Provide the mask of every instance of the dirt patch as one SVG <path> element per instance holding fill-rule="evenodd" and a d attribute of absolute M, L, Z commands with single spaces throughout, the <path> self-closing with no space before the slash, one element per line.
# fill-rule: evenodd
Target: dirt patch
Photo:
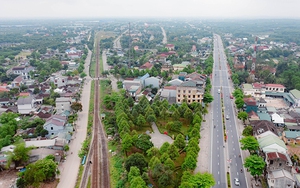
<path fill-rule="evenodd" d="M 0 187 L 6 188 L 10 188 L 11 186 L 15 184 L 17 177 L 17 175 L 18 171 L 16 170 L 6 170 L 1 172 L 0 173 Z"/>
<path fill-rule="evenodd" d="M 266 103 L 267 101 L 266 106 L 268 107 L 283 108 L 288 108 L 288 106 L 284 101 L 283 99 L 275 98 L 265 98 Z"/>
<path fill-rule="evenodd" d="M 40 188 L 56 188 L 59 182 L 59 181 L 57 178 L 55 181 L 51 182 L 44 183 L 40 185 Z"/>

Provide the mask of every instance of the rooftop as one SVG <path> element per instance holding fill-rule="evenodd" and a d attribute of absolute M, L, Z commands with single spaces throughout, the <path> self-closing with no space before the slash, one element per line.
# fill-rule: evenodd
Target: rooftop
<path fill-rule="evenodd" d="M 284 131 L 286 139 L 287 138 L 291 138 L 295 139 L 300 137 L 300 132 L 296 131 Z"/>
<path fill-rule="evenodd" d="M 290 92 L 296 99 L 300 99 L 300 91 L 296 89 L 291 90 Z"/>
<path fill-rule="evenodd" d="M 250 84 L 243 84 L 243 88 L 246 89 L 253 89 L 252 85 Z"/>

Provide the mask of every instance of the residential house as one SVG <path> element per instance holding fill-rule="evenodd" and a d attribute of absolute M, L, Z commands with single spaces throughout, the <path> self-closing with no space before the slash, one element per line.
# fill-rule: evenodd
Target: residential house
<path fill-rule="evenodd" d="M 269 131 L 269 132 L 274 134 L 272 135 L 278 136 L 277 128 L 275 126 L 272 122 L 265 120 L 259 120 L 255 121 L 252 121 L 250 122 L 253 128 L 253 135 L 259 138 L 262 136 L 258 136 L 264 133 Z"/>
<path fill-rule="evenodd" d="M 266 169 L 268 172 L 276 170 L 285 170 L 289 172 L 291 172 L 292 168 L 292 162 L 290 158 L 286 153 L 274 152 L 269 152 L 265 154 L 267 155 L 266 156 L 265 160 L 267 167 Z"/>
<path fill-rule="evenodd" d="M 178 86 L 182 84 L 184 82 L 182 80 L 178 79 L 174 79 L 170 81 L 169 80 L 168 85 L 174 86 Z"/>
<path fill-rule="evenodd" d="M 66 50 L 65 52 L 68 58 L 71 59 L 77 59 L 81 57 L 83 53 L 82 52 L 81 50 L 78 50 L 74 47 L 71 48 Z"/>
<path fill-rule="evenodd" d="M 287 144 L 298 144 L 296 145 L 300 144 L 300 132 L 296 131 L 283 131 L 282 136 L 283 141 Z"/>
<path fill-rule="evenodd" d="M 52 115 L 51 117 L 47 119 L 43 127 L 48 131 L 48 137 L 56 136 L 59 132 L 63 131 L 66 123 L 67 122 L 67 118 L 65 116 L 57 115 Z"/>
<path fill-rule="evenodd" d="M 249 97 L 251 98 L 244 98 L 244 110 L 248 113 L 252 111 L 255 111 L 253 112 L 257 113 L 257 108 L 258 110 L 255 98 Z"/>
<path fill-rule="evenodd" d="M 123 87 L 130 96 L 135 97 L 139 94 L 141 93 L 143 86 L 144 85 L 142 85 L 140 80 L 124 80 L 123 83 Z"/>
<path fill-rule="evenodd" d="M 292 99 L 295 101 L 294 106 L 296 107 L 300 107 L 300 91 L 296 89 L 294 89 L 289 92 Z"/>
<path fill-rule="evenodd" d="M 180 80 L 185 81 L 187 74 L 186 72 L 180 72 L 178 78 Z"/>
<path fill-rule="evenodd" d="M 149 69 L 149 70 L 154 66 L 149 62 L 147 62 L 138 68 L 141 70 L 144 70 Z"/>
<path fill-rule="evenodd" d="M 279 127 L 284 127 L 285 126 L 284 122 L 284 118 L 279 115 L 280 114 L 274 113 L 271 115 L 272 122 L 275 123 L 273 124 Z"/>
<path fill-rule="evenodd" d="M 254 83 L 252 84 L 242 84 L 242 89 L 245 96 L 249 95 L 256 98 L 265 98 L 265 94 L 266 88 L 264 84 L 258 83 Z"/>
<path fill-rule="evenodd" d="M 62 75 L 58 73 L 55 73 L 51 75 L 50 78 L 50 82 L 53 82 L 54 83 L 56 87 L 66 86 L 68 82 L 68 77 L 66 76 L 62 76 Z"/>
<path fill-rule="evenodd" d="M 259 120 L 259 116 L 253 111 L 251 111 L 248 113 L 248 117 L 249 121 L 255 120 Z"/>
<path fill-rule="evenodd" d="M 257 139 L 259 144 L 260 149 L 265 153 L 270 152 L 278 152 L 285 153 L 287 152 L 287 148 L 284 142 L 277 136 L 270 134 L 263 137 L 261 137 Z"/>
<path fill-rule="evenodd" d="M 161 91 L 160 95 L 160 99 L 162 100 L 166 99 L 170 104 L 176 103 L 176 99 L 177 87 L 175 86 L 165 86 Z"/>
<path fill-rule="evenodd" d="M 261 98 L 258 100 L 258 108 L 261 108 L 266 107 L 267 102 L 266 101 L 265 99 Z"/>
<path fill-rule="evenodd" d="M 56 105 L 55 109 L 57 114 L 60 114 L 65 112 L 66 111 L 71 111 L 71 99 L 66 97 L 59 97 L 61 98 L 56 98 Z"/>
<path fill-rule="evenodd" d="M 187 65 L 179 64 L 174 64 L 173 67 L 174 71 L 182 71 L 186 66 Z"/>
<path fill-rule="evenodd" d="M 124 52 L 122 51 L 117 51 L 117 56 L 122 57 L 124 57 Z"/>
<path fill-rule="evenodd" d="M 33 96 L 29 96 L 27 97 L 19 97 L 17 102 L 17 106 L 18 112 L 19 113 L 23 115 L 27 115 L 31 113 L 36 111 L 35 98 L 31 97 Z"/>
<path fill-rule="evenodd" d="M 145 87 L 150 86 L 152 88 L 159 88 L 161 84 L 161 79 L 160 79 L 156 77 L 148 77 L 150 78 L 146 78 L 145 81 L 144 85 Z"/>
<path fill-rule="evenodd" d="M 270 171 L 267 176 L 268 187 L 269 186 L 271 188 L 294 188 L 295 182 L 294 178 L 293 177 L 290 172 L 289 172 L 285 170 L 273 170 L 275 171 Z"/>
<path fill-rule="evenodd" d="M 57 150 L 63 150 L 63 146 L 66 144 L 64 140 L 59 139 L 55 138 L 57 139 L 50 139 L 42 140 L 32 139 L 28 141 L 25 141 L 26 148 L 27 147 L 35 147 L 36 149 L 41 148 L 47 148 Z"/>
<path fill-rule="evenodd" d="M 10 99 L 8 98 L 0 98 L 0 105 L 3 106 L 9 106 L 10 104 Z"/>
<path fill-rule="evenodd" d="M 30 66 L 29 67 L 23 66 L 19 66 L 17 67 L 13 67 L 12 69 L 12 73 L 17 75 L 21 75 L 25 80 L 29 80 L 30 78 L 29 72 L 32 71 L 36 70 L 35 69 L 34 67 Z"/>
<path fill-rule="evenodd" d="M 32 85 L 34 84 L 34 80 L 29 79 L 31 78 L 27 79 L 23 79 L 25 78 L 21 75 L 20 75 L 14 79 L 11 83 L 11 87 L 14 88 L 18 88 L 22 85 L 28 85 L 26 86 Z"/>
<path fill-rule="evenodd" d="M 166 44 L 166 48 L 170 51 L 176 50 L 175 49 L 175 48 L 174 44 Z"/>

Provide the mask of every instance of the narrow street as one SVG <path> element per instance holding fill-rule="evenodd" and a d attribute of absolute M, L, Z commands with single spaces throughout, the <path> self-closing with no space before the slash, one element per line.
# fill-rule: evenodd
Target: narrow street
<path fill-rule="evenodd" d="M 162 42 L 163 44 L 167 44 L 167 38 L 166 33 L 163 27 L 161 27 L 162 33 L 164 37 L 163 38 Z"/>

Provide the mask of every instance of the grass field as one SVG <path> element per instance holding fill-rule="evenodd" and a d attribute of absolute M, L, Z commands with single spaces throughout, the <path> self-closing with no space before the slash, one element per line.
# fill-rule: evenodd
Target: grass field
<path fill-rule="evenodd" d="M 30 55 L 31 55 L 31 52 L 20 52 L 19 54 L 14 57 L 17 59 L 20 57 L 21 58 L 25 58 Z"/>

